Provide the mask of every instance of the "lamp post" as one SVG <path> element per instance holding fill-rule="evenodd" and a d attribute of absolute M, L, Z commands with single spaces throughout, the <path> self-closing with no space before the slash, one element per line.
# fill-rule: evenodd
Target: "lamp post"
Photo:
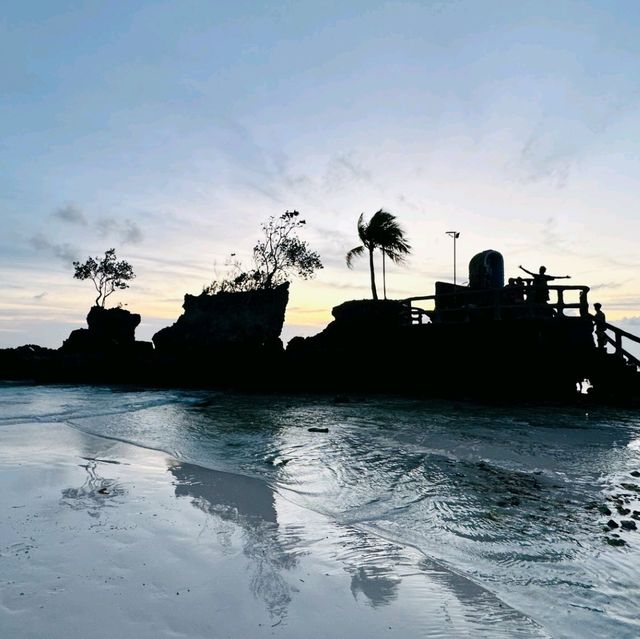
<path fill-rule="evenodd" d="M 454 274 L 454 287 L 456 284 L 456 240 L 460 237 L 460 232 L 456 231 L 447 231 L 446 234 L 453 238 L 453 252 Z"/>

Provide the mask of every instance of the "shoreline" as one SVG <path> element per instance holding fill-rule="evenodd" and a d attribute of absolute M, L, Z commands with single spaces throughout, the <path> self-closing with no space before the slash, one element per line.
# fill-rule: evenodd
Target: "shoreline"
<path fill-rule="evenodd" d="M 340 623 L 340 636 L 392 637 L 455 636 L 547 636 L 544 630 L 527 616 L 511 608 L 482 587 L 426 559 L 418 550 L 383 539 L 352 526 L 337 524 L 284 498 L 264 481 L 181 462 L 164 453 L 86 433 L 58 422 L 21 422 L 0 428 L 0 472 L 4 489 L 0 497 L 0 507 L 9 515 L 0 525 L 2 544 L 0 559 L 4 580 L 0 609 L 0 629 L 4 636 L 67 638 L 87 629 L 96 637 L 220 636 L 237 637 L 336 637 L 336 623 Z"/>

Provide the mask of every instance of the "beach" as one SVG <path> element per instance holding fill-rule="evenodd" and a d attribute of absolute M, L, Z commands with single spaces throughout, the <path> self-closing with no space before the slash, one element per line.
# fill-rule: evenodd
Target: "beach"
<path fill-rule="evenodd" d="M 417 551 L 373 538 L 355 528 L 333 526 L 322 516 L 314 515 L 276 497 L 263 481 L 183 464 L 160 453 L 94 437 L 57 424 L 21 424 L 4 428 L 1 437 L 1 523 L 2 601 L 0 623 L 3 637 L 63 638 L 85 634 L 94 637 L 401 637 L 482 635 L 486 623 L 486 636 L 544 636 L 534 623 L 465 580 L 429 564 Z"/>
<path fill-rule="evenodd" d="M 471 465 L 461 450 L 475 450 L 488 435 L 478 421 L 476 435 L 441 426 L 446 413 L 437 406 L 440 434 L 430 432 L 431 453 L 418 459 L 410 454 L 408 422 L 437 409 L 401 400 L 380 400 L 359 406 L 333 406 L 329 400 L 122 391 L 104 388 L 4 386 L 0 428 L 0 574 L 0 636 L 9 638 L 138 637 L 594 637 L 613 627 L 621 637 L 634 636 L 634 580 L 638 575 L 634 531 L 617 536 L 626 540 L 624 549 L 604 544 L 601 515 L 585 504 L 566 506 L 567 489 L 544 481 L 549 469 L 506 475 L 480 461 Z M 610 463 L 624 428 L 609 440 L 600 431 L 587 437 L 585 449 L 599 442 Z M 428 469 L 435 463 L 452 474 L 451 494 L 442 502 L 444 478 Z M 471 503 L 487 490 L 495 500 L 491 516 L 485 503 L 480 517 Z M 568 430 L 560 429 L 539 450 L 564 441 Z M 309 432 L 309 426 L 323 426 L 322 414 L 332 423 L 329 433 Z M 542 519 L 538 533 L 526 500 L 533 502 Z M 639 452 L 625 443 L 625 464 L 635 463 Z M 444 432 L 458 460 L 443 458 Z M 372 443 L 366 451 L 352 440 L 358 431 Z M 403 447 L 405 459 L 391 452 L 391 442 Z M 511 504 L 504 504 L 500 486 L 511 491 Z M 375 456 L 386 475 L 373 474 Z M 439 517 L 431 527 L 426 514 Z M 564 474 L 571 466 L 565 451 Z M 395 414 L 394 428 L 384 420 Z M 393 476 L 392 488 L 381 486 Z M 359 480 L 348 479 L 349 468 Z"/>

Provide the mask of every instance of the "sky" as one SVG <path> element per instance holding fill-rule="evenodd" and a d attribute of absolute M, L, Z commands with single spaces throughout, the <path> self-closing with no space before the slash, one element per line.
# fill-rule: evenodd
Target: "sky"
<path fill-rule="evenodd" d="M 356 219 L 384 207 L 396 215 L 414 249 L 406 265 L 388 267 L 388 297 L 399 298 L 432 294 L 435 280 L 453 280 L 453 253 L 448 230 L 457 230 L 457 280 L 466 281 L 468 260 L 480 250 L 495 249 L 503 253 L 507 277 L 546 265 L 550 274 L 573 276 L 569 283 L 591 286 L 590 302 L 601 301 L 608 320 L 640 333 L 640 211 L 640 4 L 634 0 L 530 2 L 523 0 L 420 1 L 171 1 L 5 1 L 0 14 L 0 348 L 33 342 L 57 348 L 72 329 L 82 326 L 95 296 L 90 283 L 74 280 L 71 262 L 114 248 L 137 272 L 130 288 L 108 299 L 142 315 L 137 337 L 144 340 L 179 317 L 184 293 L 198 294 L 213 278 L 224 276 L 227 255 L 248 258 L 265 219 L 295 208 L 307 222 L 301 234 L 326 265 L 312 281 L 293 280 L 283 338 L 319 332 L 331 319 L 331 308 L 346 300 L 370 297 L 367 259 L 347 269 L 343 256 L 357 244 Z"/>

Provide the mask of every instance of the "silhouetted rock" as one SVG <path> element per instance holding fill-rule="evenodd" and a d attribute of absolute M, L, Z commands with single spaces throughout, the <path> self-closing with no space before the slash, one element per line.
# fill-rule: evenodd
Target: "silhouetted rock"
<path fill-rule="evenodd" d="M 139 314 L 134 314 L 125 309 L 117 308 L 105 308 L 94 306 L 90 309 L 87 319 L 88 328 L 75 329 L 63 343 L 61 351 L 71 353 L 103 351 L 115 348 L 120 349 L 133 348 L 135 341 L 135 329 L 140 324 L 141 318 Z"/>
<path fill-rule="evenodd" d="M 279 339 L 283 324 L 288 298 L 289 283 L 285 283 L 275 288 L 233 293 L 223 292 L 215 294 L 185 295 L 183 307 L 184 312 L 172 326 L 162 329 L 155 334 L 152 339 L 158 353 L 183 356 L 217 352 L 230 348 L 269 348 L 281 350 Z"/>
<path fill-rule="evenodd" d="M 29 344 L 14 348 L 0 349 L 0 373 L 2 379 L 12 379 L 16 380 L 34 377 L 34 372 L 45 368 L 55 355 L 56 351 L 52 349 L 46 348 L 37 345 Z"/>
<path fill-rule="evenodd" d="M 335 319 L 335 325 L 346 331 L 355 328 L 359 331 L 364 324 L 377 329 L 396 328 L 402 325 L 406 318 L 406 307 L 402 302 L 395 300 L 367 300 L 347 301 L 332 309 L 332 314 Z"/>

